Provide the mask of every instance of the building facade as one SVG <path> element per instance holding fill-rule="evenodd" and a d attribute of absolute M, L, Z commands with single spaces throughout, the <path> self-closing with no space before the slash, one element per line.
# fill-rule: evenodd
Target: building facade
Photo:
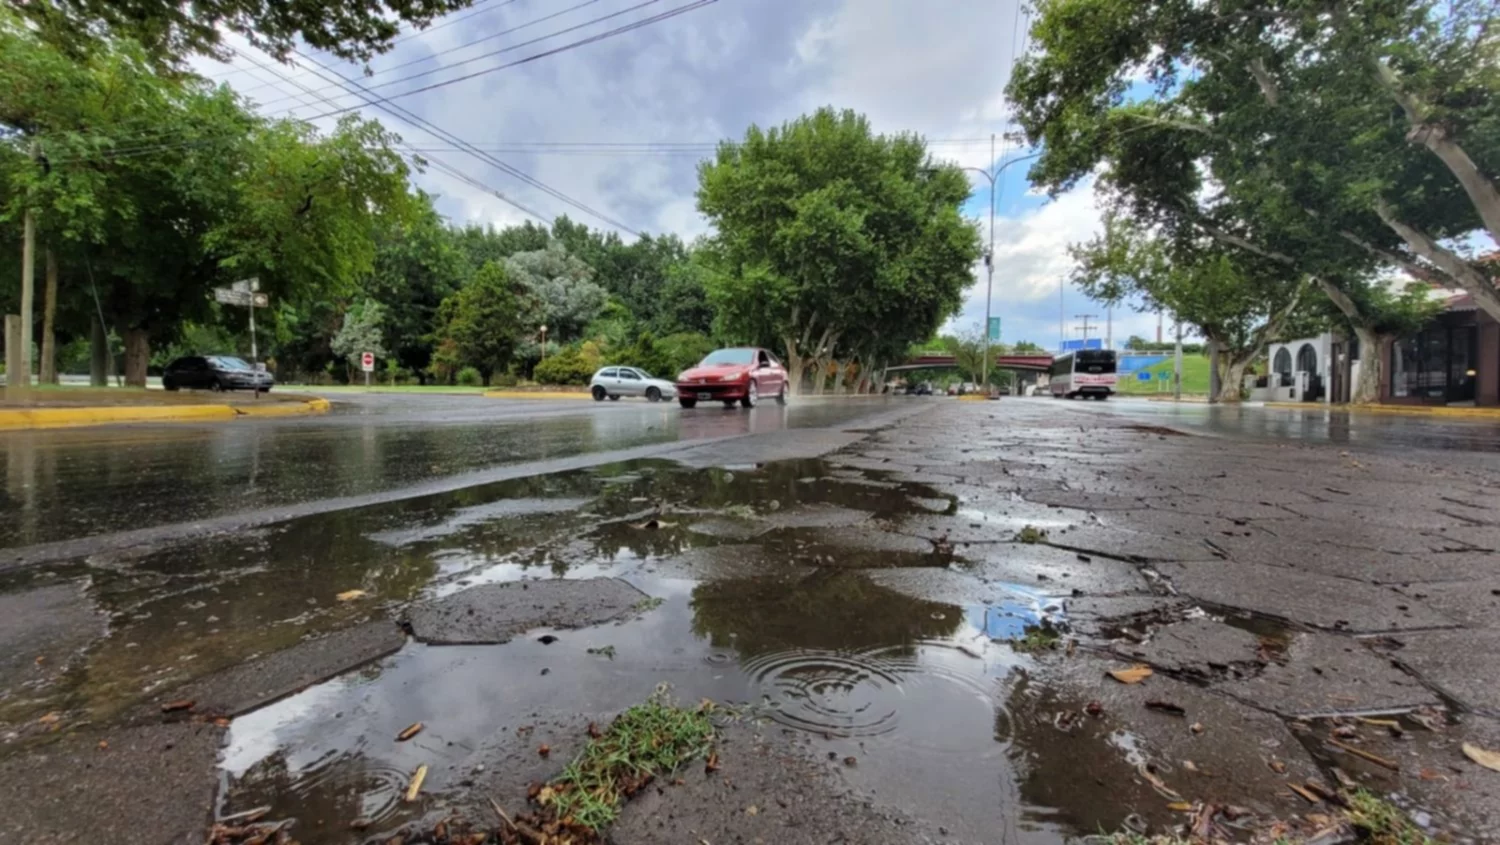
<path fill-rule="evenodd" d="M 1324 333 L 1317 336 L 1269 344 L 1267 348 L 1267 373 L 1264 379 L 1258 379 L 1251 398 L 1268 401 L 1313 402 L 1332 403 L 1348 401 L 1353 384 L 1357 383 L 1361 362 L 1361 351 L 1356 338 L 1343 339 L 1331 333 Z"/>
<path fill-rule="evenodd" d="M 1474 406 L 1500 406 L 1500 324 L 1477 307 L 1469 295 L 1461 294 L 1449 297 L 1442 312 L 1418 333 L 1387 343 L 1383 353 L 1387 365 L 1381 372 L 1381 402 L 1395 404 Z"/>

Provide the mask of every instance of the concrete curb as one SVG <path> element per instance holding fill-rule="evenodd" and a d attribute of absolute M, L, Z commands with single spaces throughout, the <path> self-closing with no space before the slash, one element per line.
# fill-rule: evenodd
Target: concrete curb
<path fill-rule="evenodd" d="M 1334 410 L 1352 413 L 1366 413 L 1482 419 L 1500 419 L 1500 408 L 1486 408 L 1403 405 L 1349 405 L 1345 404 L 1329 405 L 1317 403 L 1266 402 L 1263 407 L 1285 410 Z"/>
<path fill-rule="evenodd" d="M 293 402 L 269 402 L 261 406 L 219 405 L 118 406 L 56 408 L 0 409 L 0 430 L 17 430 L 96 426 L 122 423 L 227 421 L 242 417 L 274 417 L 327 412 L 331 406 L 326 399 L 314 398 Z"/>
<path fill-rule="evenodd" d="M 506 390 L 493 390 L 482 393 L 485 398 L 512 399 L 553 399 L 572 400 L 593 399 L 589 392 L 576 391 L 528 391 Z"/>

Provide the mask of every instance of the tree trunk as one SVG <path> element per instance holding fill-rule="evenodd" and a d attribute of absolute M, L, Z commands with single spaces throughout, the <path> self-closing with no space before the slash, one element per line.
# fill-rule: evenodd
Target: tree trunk
<path fill-rule="evenodd" d="M 125 348 L 124 377 L 126 386 L 146 388 L 148 367 L 150 358 L 149 335 L 145 329 L 133 328 L 125 331 L 123 339 Z"/>
<path fill-rule="evenodd" d="M 1221 349 L 1221 354 L 1225 362 L 1225 372 L 1220 381 L 1220 391 L 1217 398 L 1220 403 L 1237 403 L 1242 401 L 1242 390 L 1245 369 L 1253 359 L 1254 354 L 1242 357 L 1233 356 L 1226 350 Z"/>
<path fill-rule="evenodd" d="M 90 385 L 96 387 L 107 387 L 111 368 L 110 354 L 108 337 L 103 325 L 96 320 L 91 320 L 90 353 Z"/>
<path fill-rule="evenodd" d="M 59 382 L 56 364 L 55 331 L 55 319 L 58 288 L 58 265 L 55 252 L 50 247 L 44 251 L 46 264 L 43 311 L 43 326 L 40 348 L 39 382 L 43 384 L 55 384 Z"/>
<path fill-rule="evenodd" d="M 1361 355 L 1358 378 L 1351 387 L 1350 404 L 1372 404 L 1378 402 L 1383 361 L 1382 351 L 1386 338 L 1369 328 L 1354 324 L 1353 328 L 1359 343 Z"/>
<path fill-rule="evenodd" d="M 803 378 L 807 362 L 794 337 L 786 334 L 783 338 L 787 358 L 786 365 L 788 381 L 791 395 L 801 395 L 803 391 Z"/>

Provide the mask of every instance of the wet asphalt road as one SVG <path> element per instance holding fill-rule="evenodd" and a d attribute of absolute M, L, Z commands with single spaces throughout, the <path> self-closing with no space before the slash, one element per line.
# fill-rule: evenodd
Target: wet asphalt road
<path fill-rule="evenodd" d="M 471 396 L 395 394 L 335 395 L 332 413 L 319 417 L 243 420 L 232 423 L 140 425 L 0 434 L 6 470 L 4 511 L 12 518 L 0 522 L 0 550 L 180 523 L 190 533 L 194 522 L 254 511 L 327 502 L 327 509 L 365 504 L 371 497 L 415 494 L 436 483 L 462 486 L 485 481 L 484 473 L 501 467 L 661 445 L 838 424 L 890 408 L 902 400 L 852 399 L 801 402 L 784 408 L 769 403 L 750 411 L 707 407 L 684 411 L 673 404 L 626 400 L 604 404 L 575 400 L 500 400 Z"/>
<path fill-rule="evenodd" d="M 1118 398 L 1103 402 L 1053 400 L 1066 412 L 1111 414 L 1199 433 L 1261 441 L 1274 440 L 1351 445 L 1381 454 L 1398 455 L 1416 451 L 1481 453 L 1480 462 L 1500 464 L 1500 419 L 1472 419 L 1384 413 L 1352 413 L 1310 406 L 1306 409 L 1268 408 L 1258 405 L 1233 406 L 1198 403 L 1178 403 Z"/>
<path fill-rule="evenodd" d="M 906 397 L 805 400 L 784 408 L 766 404 L 749 412 L 708 407 L 685 411 L 673 405 L 629 401 L 600 404 L 576 400 L 505 400 L 425 394 L 337 394 L 334 412 L 324 416 L 191 425 L 149 425 L 0 434 L 5 464 L 5 512 L 13 518 L 0 522 L 0 549 L 14 549 L 117 532 L 180 524 L 189 533 L 195 522 L 273 508 L 297 507 L 330 510 L 423 492 L 436 484 L 459 487 L 488 480 L 484 474 L 508 466 L 555 461 L 587 455 L 838 424 L 913 403 L 942 403 L 951 399 Z M 1346 444 L 1386 454 L 1404 454 L 1419 450 L 1467 453 L 1480 464 L 1500 464 L 1500 421 L 1186 404 L 1117 399 L 1106 402 L 1055 402 L 1058 413 L 1115 415 L 1227 438 Z"/>

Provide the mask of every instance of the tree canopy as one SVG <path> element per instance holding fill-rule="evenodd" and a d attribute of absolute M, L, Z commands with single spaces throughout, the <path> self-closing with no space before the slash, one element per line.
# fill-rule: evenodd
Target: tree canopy
<path fill-rule="evenodd" d="M 39 33 L 71 56 L 84 56 L 121 38 L 138 41 L 155 64 L 173 67 L 190 55 L 199 54 L 224 59 L 231 53 L 222 43 L 224 31 L 237 33 L 278 59 L 286 59 L 300 38 L 312 47 L 351 60 L 366 60 L 391 48 L 403 25 L 424 28 L 440 15 L 472 5 L 473 0 L 361 0 L 357 2 L 279 2 L 275 0 L 30 0 L 12 4 Z"/>
<path fill-rule="evenodd" d="M 725 336 L 782 350 L 786 355 L 791 383 L 800 388 L 803 369 L 816 363 L 819 387 L 828 362 L 843 355 L 874 364 L 894 360 L 913 342 L 929 337 L 958 307 L 980 253 L 977 228 L 958 211 L 971 189 L 958 168 L 933 162 L 919 137 L 874 135 L 863 116 L 826 108 L 767 131 L 752 125 L 742 142 L 721 144 L 713 161 L 699 165 L 698 207 L 718 229 L 712 244 L 704 250 L 709 300 L 718 312 L 718 328 Z"/>
<path fill-rule="evenodd" d="M 1311 279 L 1356 332 L 1405 321 L 1411 302 L 1383 288 L 1393 267 L 1415 279 L 1467 290 L 1490 315 L 1500 318 L 1493 268 L 1465 253 L 1464 240 L 1478 231 L 1500 236 L 1500 198 L 1491 175 L 1500 167 L 1500 108 L 1493 4 L 1479 0 L 1358 0 L 1334 4 L 1310 0 L 1219 0 L 1192 4 L 1119 0 L 1040 0 L 1032 33 L 1037 49 L 1019 64 L 1008 89 L 1029 140 L 1044 149 L 1031 172 L 1033 181 L 1057 193 L 1097 174 L 1110 205 L 1167 238 L 1189 241 L 1207 237 Z"/>

